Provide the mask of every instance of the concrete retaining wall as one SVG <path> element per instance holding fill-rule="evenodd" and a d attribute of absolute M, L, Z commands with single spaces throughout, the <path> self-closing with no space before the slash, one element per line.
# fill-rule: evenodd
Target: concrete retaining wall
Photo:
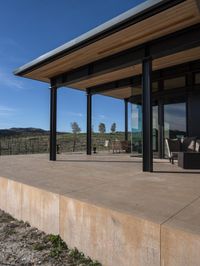
<path fill-rule="evenodd" d="M 200 240 L 199 235 L 194 235 L 175 230 L 169 227 L 162 227 L 158 224 L 126 214 L 107 209 L 54 193 L 13 181 L 6 178 L 0 178 L 0 208 L 20 220 L 27 221 L 33 226 L 47 233 L 58 234 L 63 238 L 70 247 L 76 247 L 87 255 L 98 260 L 105 266 L 181 266 L 194 266 L 199 265 L 200 257 Z M 192 252 L 192 258 L 185 260 L 184 258 L 190 256 L 189 252 Z M 186 247 L 192 243 L 192 245 L 187 251 Z M 184 257 L 181 259 L 181 255 L 184 251 Z M 179 255 L 174 251 L 178 249 Z"/>

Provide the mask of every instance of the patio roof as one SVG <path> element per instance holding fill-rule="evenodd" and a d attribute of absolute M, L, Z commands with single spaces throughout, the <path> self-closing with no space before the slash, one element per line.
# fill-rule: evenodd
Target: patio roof
<path fill-rule="evenodd" d="M 195 40 L 192 47 L 184 47 L 183 49 L 171 51 L 171 54 L 158 54 L 156 48 L 157 43 L 154 41 L 161 40 L 165 36 L 171 36 L 173 39 L 173 33 L 182 31 L 187 28 L 200 24 L 200 15 L 197 0 L 150 0 L 105 23 L 73 40 L 43 55 L 14 71 L 15 74 L 24 77 L 46 82 L 50 82 L 52 78 L 58 77 L 62 79 L 61 85 L 62 85 L 82 90 L 112 81 L 129 77 L 142 73 L 141 60 L 144 56 L 144 46 L 152 44 L 152 48 L 156 50 L 153 63 L 153 70 L 156 70 L 195 60 L 200 59 L 200 48 L 195 46 Z M 122 93 L 111 92 L 107 95 L 119 98 L 126 98 L 130 92 L 130 87 L 127 87 L 127 94 L 125 89 Z M 119 61 L 119 54 L 123 57 L 123 53 L 130 50 L 130 54 L 134 54 L 133 58 L 126 54 L 126 61 L 129 57 L 132 62 L 122 64 Z M 108 59 L 112 59 L 107 68 L 101 65 L 108 61 Z M 161 41 L 159 48 L 164 45 Z M 116 62 L 115 58 L 115 54 L 118 59 Z"/>

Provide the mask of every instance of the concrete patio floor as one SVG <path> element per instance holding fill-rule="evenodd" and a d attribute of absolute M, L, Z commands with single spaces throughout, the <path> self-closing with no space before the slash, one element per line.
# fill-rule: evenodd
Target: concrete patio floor
<path fill-rule="evenodd" d="M 114 253 L 111 260 L 105 256 L 102 262 L 106 265 L 179 265 L 196 266 L 200 259 L 200 171 L 184 171 L 176 165 L 169 164 L 168 160 L 154 160 L 154 173 L 142 173 L 142 160 L 126 154 L 109 154 L 105 153 L 89 156 L 82 154 L 69 154 L 59 155 L 56 162 L 48 162 L 48 155 L 34 155 L 0 156 L 0 165 L 1 187 L 6 187 L 2 182 L 9 180 L 48 192 L 67 198 L 70 207 L 66 210 L 64 204 L 58 203 L 59 210 L 65 209 L 67 215 L 59 213 L 59 223 L 62 218 L 66 221 L 70 215 L 69 211 L 73 212 L 73 216 L 66 222 L 68 226 L 72 226 L 76 238 L 81 237 L 82 232 L 81 223 L 85 223 L 84 227 L 86 231 L 89 222 L 90 224 L 88 234 L 91 229 L 94 238 L 99 241 L 96 226 L 103 226 L 102 216 L 98 222 L 99 211 L 92 210 L 92 214 L 87 213 L 83 218 L 85 211 L 82 205 L 81 217 L 74 218 L 81 206 L 73 205 L 71 201 L 77 202 L 91 208 L 99 208 L 107 212 L 110 211 L 110 216 L 114 222 L 116 230 L 136 230 L 138 240 L 141 230 L 148 239 L 147 234 L 153 235 L 153 240 L 145 240 L 146 245 L 153 249 L 149 251 L 135 253 L 134 258 L 138 263 L 131 264 L 133 257 L 128 250 L 136 244 L 131 243 L 127 250 L 120 250 L 120 256 L 131 257 L 126 259 L 121 259 L 120 264 L 115 264 L 119 259 L 115 253 L 121 243 L 128 244 L 127 236 L 117 235 L 118 240 L 114 247 L 110 247 L 110 253 Z M 101 259 L 100 253 L 103 249 L 90 251 L 82 242 L 63 232 L 63 226 L 59 225 L 58 234 L 62 231 L 64 239 L 72 245 L 76 245 L 90 256 Z M 132 227 L 126 223 L 130 217 L 145 222 L 140 229 L 135 229 L 136 224 Z M 4 196 L 9 200 L 9 187 L 7 183 L 7 195 L 0 190 L 0 200 Z M 116 215 L 125 215 L 126 219 L 122 223 L 121 218 L 112 218 Z M 6 204 L 0 203 L 0 208 L 10 211 Z M 22 209 L 15 217 L 24 219 Z M 49 231 L 49 226 L 42 225 L 42 230 Z M 16 204 L 21 204 L 22 200 L 18 194 L 19 201 L 15 200 Z M 78 232 L 72 225 L 72 221 L 77 224 Z M 40 223 L 33 222 L 35 226 L 41 227 Z M 34 206 L 35 215 L 40 215 Z M 93 218 L 97 224 L 91 226 Z M 190 255 L 185 251 L 186 247 L 190 250 Z M 88 241 L 94 242 L 91 235 Z M 103 228 L 106 232 L 111 229 Z M 58 231 L 52 228 L 53 232 Z M 30 208 L 30 204 L 25 208 Z M 119 226 L 117 221 L 121 221 Z M 144 247 L 144 242 L 140 247 Z M 88 221 L 89 215 L 91 219 Z"/>

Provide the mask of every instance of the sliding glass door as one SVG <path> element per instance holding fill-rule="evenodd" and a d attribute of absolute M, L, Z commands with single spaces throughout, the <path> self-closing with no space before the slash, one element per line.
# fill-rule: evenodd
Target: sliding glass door
<path fill-rule="evenodd" d="M 183 103 L 179 103 L 167 104 L 164 105 L 164 138 L 173 138 L 171 139 L 177 138 L 181 138 L 185 136 L 186 136 L 186 104 L 184 101 Z M 166 147 L 165 149 L 165 155 L 166 153 Z"/>
<path fill-rule="evenodd" d="M 164 105 L 164 138 L 181 138 L 186 136 L 186 102 L 180 103 L 173 103 Z M 132 151 L 133 155 L 138 156 L 142 156 L 142 106 L 138 104 L 132 104 L 131 116 L 132 132 Z M 153 139 L 153 147 L 154 157 L 158 157 L 158 145 L 159 141 L 158 136 L 159 138 L 158 128 L 159 130 L 158 123 L 158 107 L 156 104 L 153 108 L 153 115 L 152 119 L 153 123 L 153 129 L 152 133 Z"/>
<path fill-rule="evenodd" d="M 138 104 L 132 104 L 131 116 L 132 132 L 132 153 L 135 155 L 142 155 L 142 106 Z M 152 134 L 153 138 L 153 149 L 154 155 L 157 155 L 158 149 L 158 108 L 157 106 L 153 106 L 153 130 Z"/>

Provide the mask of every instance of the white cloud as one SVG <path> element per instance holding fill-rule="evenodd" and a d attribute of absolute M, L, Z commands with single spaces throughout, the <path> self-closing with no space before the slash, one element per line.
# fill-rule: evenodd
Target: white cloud
<path fill-rule="evenodd" d="M 106 116 L 102 114 L 100 114 L 99 117 L 99 119 L 104 119 L 102 120 L 106 119 Z"/>
<path fill-rule="evenodd" d="M 16 109 L 5 106 L 0 105 L 0 116 L 10 116 L 16 113 Z"/>
<path fill-rule="evenodd" d="M 79 112 L 67 112 L 67 115 L 77 117 L 83 117 L 83 114 Z"/>
<path fill-rule="evenodd" d="M 5 86 L 13 89 L 22 90 L 25 88 L 22 81 L 18 79 L 18 78 L 14 76 L 12 72 L 10 73 L 6 71 L 1 68 L 0 69 L 0 86 Z"/>

